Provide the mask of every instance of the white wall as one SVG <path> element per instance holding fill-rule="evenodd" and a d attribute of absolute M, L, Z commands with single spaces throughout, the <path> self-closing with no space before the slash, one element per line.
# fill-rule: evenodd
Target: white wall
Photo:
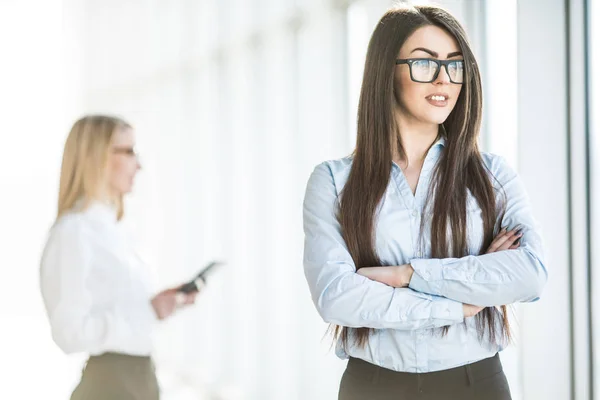
<path fill-rule="evenodd" d="M 570 178 L 568 169 L 567 68 L 566 62 L 556 62 L 567 58 L 565 2 L 560 0 L 545 0 L 543 18 L 540 13 L 541 2 L 536 0 L 518 0 L 518 85 L 519 170 L 544 233 L 546 256 L 549 278 L 541 301 L 525 308 L 522 320 L 521 352 L 523 392 L 525 399 L 567 399 L 571 397 L 570 328 L 570 276 L 568 183 Z"/>
<path fill-rule="evenodd" d="M 2 52 L 0 67 L 0 139 L 0 264 L 4 277 L 0 282 L 2 317 L 0 333 L 0 368 L 3 374 L 0 398 L 38 398 L 43 397 L 64 399 L 69 395 L 64 383 L 70 384 L 79 367 L 80 359 L 66 359 L 53 344 L 42 306 L 38 283 L 38 261 L 47 230 L 54 219 L 60 161 L 63 143 L 72 118 L 66 113 L 67 97 L 75 99 L 68 90 L 67 77 L 76 81 L 77 66 L 65 60 L 63 50 L 74 43 L 63 41 L 62 22 L 62 2 L 55 0 L 26 0 L 16 1 L 2 0 L 0 4 L 0 48 Z"/>

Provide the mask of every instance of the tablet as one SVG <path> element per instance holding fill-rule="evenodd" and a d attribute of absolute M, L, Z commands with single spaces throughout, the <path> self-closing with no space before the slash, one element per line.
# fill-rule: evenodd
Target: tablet
<path fill-rule="evenodd" d="M 207 276 L 211 270 L 218 266 L 222 265 L 224 263 L 213 261 L 206 266 L 198 273 L 194 279 L 188 282 L 181 286 L 178 290 L 179 292 L 188 293 L 200 290 L 198 289 L 205 284 Z"/>

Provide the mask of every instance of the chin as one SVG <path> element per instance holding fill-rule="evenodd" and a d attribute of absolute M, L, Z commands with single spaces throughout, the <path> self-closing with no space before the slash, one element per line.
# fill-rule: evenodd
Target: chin
<path fill-rule="evenodd" d="M 431 113 L 423 116 L 422 120 L 425 122 L 433 124 L 438 124 L 436 125 L 442 124 L 446 121 L 449 115 L 449 113 Z"/>
<path fill-rule="evenodd" d="M 131 193 L 132 191 L 132 187 L 131 185 L 129 186 L 125 186 L 120 190 L 121 194 L 121 195 L 125 195 Z"/>

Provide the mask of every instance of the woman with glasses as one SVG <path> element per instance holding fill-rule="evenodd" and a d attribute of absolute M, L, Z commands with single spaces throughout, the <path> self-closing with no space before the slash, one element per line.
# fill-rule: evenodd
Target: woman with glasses
<path fill-rule="evenodd" d="M 340 400 L 426 399 L 430 400 L 471 399 L 504 400 L 512 398 L 498 354 L 511 340 L 507 305 L 537 300 L 547 279 L 540 238 L 526 192 L 519 177 L 501 157 L 480 151 L 477 143 L 482 117 L 482 92 L 479 70 L 463 29 L 450 13 L 433 6 L 403 6 L 389 10 L 375 27 L 368 48 L 359 105 L 356 148 L 351 156 L 317 165 L 307 184 L 304 206 L 305 253 L 303 266 L 315 306 L 324 320 L 332 325 L 338 357 L 349 360 L 338 391 Z"/>
<path fill-rule="evenodd" d="M 150 400 L 159 398 L 159 390 L 150 354 L 152 350 L 151 333 L 158 320 L 163 320 L 173 314 L 177 307 L 195 302 L 195 294 L 180 294 L 176 288 L 165 290 L 153 296 L 150 271 L 136 255 L 120 221 L 124 215 L 123 199 L 132 189 L 135 177 L 140 167 L 135 151 L 135 136 L 132 127 L 123 120 L 107 116 L 87 116 L 74 123 L 65 145 L 60 180 L 57 218 L 50 231 L 41 262 L 41 289 L 54 341 L 66 353 L 84 352 L 90 355 L 82 374 L 81 380 L 70 399 L 129 399 Z"/>

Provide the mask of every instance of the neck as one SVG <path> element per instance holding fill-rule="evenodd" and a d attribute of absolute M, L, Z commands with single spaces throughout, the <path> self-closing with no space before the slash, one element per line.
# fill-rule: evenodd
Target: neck
<path fill-rule="evenodd" d="M 119 202 L 118 199 L 118 195 L 110 191 L 104 191 L 94 198 L 94 200 L 98 202 L 108 206 L 116 210 L 117 210 Z"/>
<path fill-rule="evenodd" d="M 396 121 L 400 137 L 400 141 L 404 154 L 401 154 L 400 150 L 394 146 L 393 161 L 399 165 L 404 164 L 404 169 L 413 165 L 418 166 L 422 164 L 430 147 L 434 143 L 438 136 L 439 124 L 426 123 L 417 120 L 413 118 L 407 117 L 399 112 L 396 113 Z"/>
<path fill-rule="evenodd" d="M 99 196 L 94 198 L 94 200 L 100 203 L 107 205 L 112 206 L 116 205 L 116 200 L 113 196 L 109 196 L 105 195 L 107 196 Z"/>

